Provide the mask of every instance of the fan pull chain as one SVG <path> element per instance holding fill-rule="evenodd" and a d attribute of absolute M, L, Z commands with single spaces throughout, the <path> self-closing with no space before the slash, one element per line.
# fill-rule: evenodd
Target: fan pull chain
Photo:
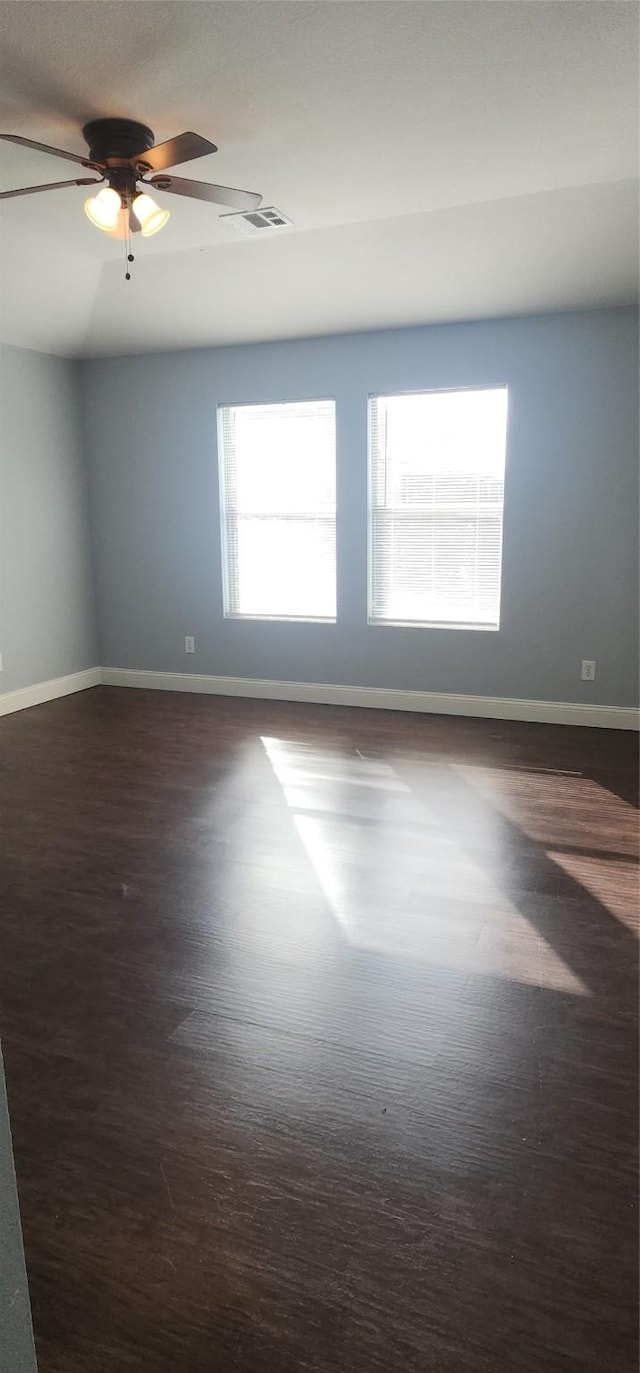
<path fill-rule="evenodd" d="M 131 213 L 131 203 L 129 197 L 125 210 L 125 248 L 126 264 L 133 263 L 134 256 L 131 250 L 132 246 L 130 217 Z M 131 274 L 127 267 L 125 271 L 125 280 L 128 281 L 131 279 Z"/>

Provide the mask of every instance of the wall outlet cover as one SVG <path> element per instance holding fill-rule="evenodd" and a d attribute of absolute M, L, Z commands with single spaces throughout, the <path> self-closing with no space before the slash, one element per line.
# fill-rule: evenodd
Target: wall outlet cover
<path fill-rule="evenodd" d="M 595 680 L 596 672 L 596 664 L 595 660 L 582 660 L 581 677 L 582 681 L 591 681 Z"/>
<path fill-rule="evenodd" d="M 185 653 L 195 653 L 195 638 L 192 636 L 185 636 Z"/>

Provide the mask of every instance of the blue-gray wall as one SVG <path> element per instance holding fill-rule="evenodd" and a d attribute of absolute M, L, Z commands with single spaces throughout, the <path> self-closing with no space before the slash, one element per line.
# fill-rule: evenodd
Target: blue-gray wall
<path fill-rule="evenodd" d="M 77 363 L 7 346 L 0 346 L 0 647 L 4 668 L 0 676 L 0 694 L 77 671 L 98 663 L 93 585 Z"/>
<path fill-rule="evenodd" d="M 110 666 L 622 705 L 636 702 L 638 667 L 638 351 L 636 313 L 631 308 L 563 315 L 83 362 L 82 370 L 101 662 Z M 371 391 L 509 384 L 510 404 L 505 514 L 502 623 L 499 633 L 367 627 L 367 395 Z M 338 622 L 336 626 L 228 621 L 222 614 L 215 406 L 221 402 L 288 400 L 315 396 L 336 397 L 338 457 Z M 580 682 L 581 659 L 597 659 L 597 682 Z M 196 635 L 196 657 L 184 657 L 184 634 Z"/>

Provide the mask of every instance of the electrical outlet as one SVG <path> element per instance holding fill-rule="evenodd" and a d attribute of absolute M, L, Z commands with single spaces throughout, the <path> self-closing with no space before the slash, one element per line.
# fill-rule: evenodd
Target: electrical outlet
<path fill-rule="evenodd" d="M 195 653 L 195 638 L 192 636 L 185 636 L 185 653 Z"/>
<path fill-rule="evenodd" d="M 0 672 L 2 672 L 3 668 L 2 654 L 0 652 Z"/>
<path fill-rule="evenodd" d="M 596 672 L 596 664 L 595 660 L 582 660 L 581 679 L 584 681 L 591 681 L 595 680 Z"/>

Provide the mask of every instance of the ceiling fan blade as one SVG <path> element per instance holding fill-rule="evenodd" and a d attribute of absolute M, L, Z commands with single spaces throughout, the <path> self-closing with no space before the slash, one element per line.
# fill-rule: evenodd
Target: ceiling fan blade
<path fill-rule="evenodd" d="M 170 176 L 159 175 L 153 177 L 145 184 L 151 184 L 159 190 L 231 207 L 241 211 L 257 209 L 262 199 L 262 194 L 229 187 Z"/>
<path fill-rule="evenodd" d="M 16 135 L 4 134 L 0 134 L 0 139 L 7 141 L 58 157 L 70 160 L 82 166 L 89 167 L 97 165 L 91 162 L 85 157 Z"/>
<path fill-rule="evenodd" d="M 131 158 L 131 163 L 134 167 L 148 169 L 156 172 L 216 152 L 218 147 L 205 138 L 193 132 L 186 132 L 157 145 L 135 157 Z"/>
<path fill-rule="evenodd" d="M 82 179 L 71 180 L 55 183 L 51 183 L 18 189 L 0 192 L 0 200 L 72 186 L 79 186 L 100 185 L 103 178 L 98 179 L 92 178 L 80 178 Z"/>

